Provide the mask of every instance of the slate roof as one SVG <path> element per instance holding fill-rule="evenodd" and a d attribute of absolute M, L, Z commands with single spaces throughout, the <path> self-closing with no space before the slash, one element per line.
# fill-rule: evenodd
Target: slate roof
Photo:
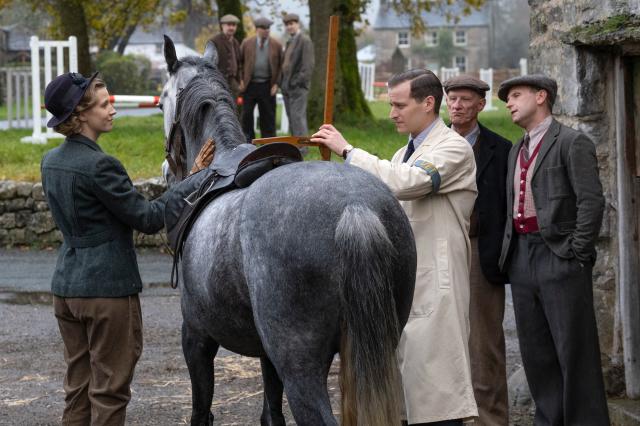
<path fill-rule="evenodd" d="M 422 17 L 423 21 L 427 27 L 437 28 L 442 27 L 465 27 L 490 26 L 489 6 L 482 7 L 479 11 L 472 7 L 470 15 L 462 15 L 462 6 L 458 3 L 455 4 L 441 8 L 434 8 L 429 12 L 423 12 Z M 406 29 L 410 27 L 410 19 L 408 15 L 397 13 L 389 3 L 380 5 L 373 27 L 375 30 L 390 29 Z M 452 16 L 459 16 L 459 20 L 456 24 L 455 19 L 447 19 L 447 12 Z"/>

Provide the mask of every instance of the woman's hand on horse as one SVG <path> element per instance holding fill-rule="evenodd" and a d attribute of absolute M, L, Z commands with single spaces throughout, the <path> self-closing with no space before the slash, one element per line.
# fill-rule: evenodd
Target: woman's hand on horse
<path fill-rule="evenodd" d="M 202 147 L 199 153 L 194 162 L 194 164 L 190 172 L 192 174 L 201 170 L 209 166 L 213 160 L 215 149 L 215 143 L 212 139 L 208 139 Z"/>
<path fill-rule="evenodd" d="M 324 145 L 336 154 L 341 155 L 348 144 L 342 135 L 333 125 L 329 124 L 323 124 L 319 129 L 319 131 L 312 135 L 310 140 L 313 142 L 320 143 Z"/>

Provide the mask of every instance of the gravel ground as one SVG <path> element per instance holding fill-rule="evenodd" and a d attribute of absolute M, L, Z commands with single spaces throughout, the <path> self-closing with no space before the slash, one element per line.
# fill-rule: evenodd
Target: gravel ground
<path fill-rule="evenodd" d="M 62 345 L 51 305 L 51 297 L 42 285 L 34 282 L 24 286 L 29 291 L 15 291 L 22 286 L 17 281 L 10 285 L 0 279 L 0 400 L 0 425 L 58 425 L 64 404 L 62 385 L 65 368 Z M 188 424 L 190 416 L 191 394 L 188 372 L 181 352 L 180 337 L 181 318 L 178 292 L 156 282 L 157 275 L 163 273 L 155 268 L 156 275 L 142 274 L 147 286 L 141 296 L 144 330 L 144 348 L 132 385 L 132 400 L 128 408 L 127 425 L 171 425 Z M 216 425 L 258 425 L 262 404 L 262 390 L 259 360 L 238 356 L 221 348 L 216 358 L 215 367 L 216 385 L 213 406 Z M 8 263 L 17 271 L 20 262 L 30 263 L 33 274 L 47 275 L 37 271 L 38 265 L 50 265 L 54 256 L 38 253 L 30 257 L 21 253 L 0 251 L 0 270 L 9 270 Z M 509 294 L 505 327 L 507 335 L 508 374 L 516 370 L 520 362 Z M 337 362 L 335 362 L 329 377 L 329 386 L 334 412 L 338 412 Z M 531 424 L 529 409 L 512 409 L 510 424 L 526 426 Z M 146 259 L 144 255 L 140 257 L 141 270 L 155 271 L 153 267 L 144 264 Z M 150 253 L 148 262 L 161 262 L 165 258 Z M 285 405 L 285 415 L 289 424 L 294 424 L 289 410 Z"/>

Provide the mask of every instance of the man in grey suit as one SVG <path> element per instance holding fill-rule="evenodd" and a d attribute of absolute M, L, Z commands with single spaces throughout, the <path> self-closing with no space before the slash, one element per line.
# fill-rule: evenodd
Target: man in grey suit
<path fill-rule="evenodd" d="M 536 406 L 535 425 L 610 425 L 601 369 L 599 346 L 592 292 L 592 269 L 596 256 L 595 243 L 602 222 L 604 203 L 594 144 L 583 134 L 559 123 L 551 114 L 557 90 L 557 82 L 543 75 L 531 75 L 513 78 L 502 83 L 498 93 L 499 98 L 506 102 L 515 123 L 526 130 L 525 137 L 510 151 L 507 178 L 507 220 L 499 266 L 510 276 L 516 323 L 524 369 Z"/>
<path fill-rule="evenodd" d="M 300 30 L 299 16 L 295 14 L 287 14 L 283 20 L 290 37 L 286 44 L 283 63 L 281 88 L 292 135 L 297 136 L 304 136 L 308 134 L 307 117 L 307 101 L 311 76 L 314 65 L 314 54 L 312 41 Z"/>

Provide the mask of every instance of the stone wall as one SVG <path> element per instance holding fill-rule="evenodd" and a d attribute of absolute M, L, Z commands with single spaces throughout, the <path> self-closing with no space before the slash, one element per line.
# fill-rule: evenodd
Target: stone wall
<path fill-rule="evenodd" d="M 600 35 L 614 17 L 640 15 L 640 3 L 636 0 L 529 0 L 531 11 L 531 27 L 529 57 L 529 73 L 544 73 L 557 80 L 559 89 L 554 114 L 561 122 L 587 134 L 596 145 L 601 180 L 603 185 L 606 201 L 605 217 L 597 245 L 598 257 L 594 270 L 594 297 L 606 385 L 610 394 L 624 393 L 624 378 L 620 338 L 620 326 L 616 320 L 616 290 L 618 259 L 617 217 L 615 209 L 617 204 L 615 107 L 613 74 L 615 55 L 619 54 L 613 46 L 598 45 L 576 41 L 576 33 L 590 27 L 600 28 Z"/>
<path fill-rule="evenodd" d="M 41 183 L 6 181 L 0 181 L 0 246 L 19 246 L 23 245 L 37 247 L 58 246 L 62 241 L 62 235 L 56 227 L 45 199 Z M 163 193 L 166 187 L 161 178 L 154 178 L 133 183 L 136 189 L 148 199 L 154 199 Z M 164 233 L 150 235 L 134 232 L 134 240 L 137 247 L 155 247 L 162 248 L 166 239 Z"/>

